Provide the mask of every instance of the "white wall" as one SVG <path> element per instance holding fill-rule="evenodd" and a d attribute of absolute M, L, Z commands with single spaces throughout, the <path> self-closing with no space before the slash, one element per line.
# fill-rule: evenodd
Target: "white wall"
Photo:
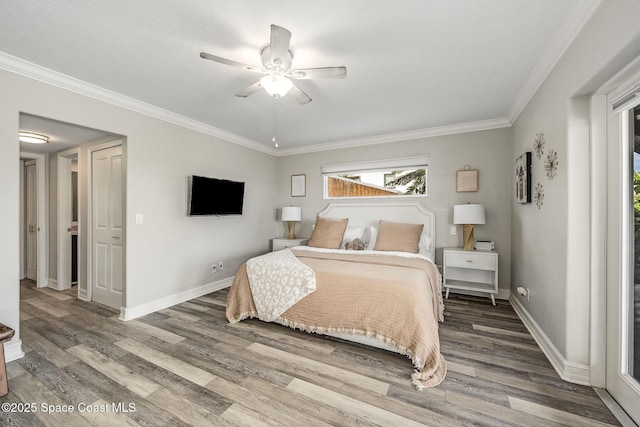
<path fill-rule="evenodd" d="M 18 130 L 18 113 L 14 105 L 9 102 L 4 102 L 4 87 L 2 87 L 3 97 L 3 102 L 0 102 L 0 183 L 0 234 L 0 296 L 0 322 L 16 330 L 12 343 L 19 343 L 19 266 L 20 258 L 18 253 L 20 224 L 19 219 L 19 183 L 19 145 L 16 137 Z M 11 354 L 7 351 L 7 358 L 15 357 L 20 354 Z M 9 347 L 5 343 L 5 348 Z"/>
<path fill-rule="evenodd" d="M 544 205 L 538 210 L 535 205 L 512 205 L 512 287 L 521 286 L 529 287 L 531 301 L 512 293 L 526 313 L 537 325 L 553 351 L 557 351 L 566 378 L 575 380 L 588 379 L 589 353 L 589 183 L 590 179 L 589 166 L 589 95 L 615 73 L 640 54 L 640 28 L 637 24 L 637 18 L 640 14 L 640 2 L 632 0 L 611 0 L 602 3 L 519 117 L 513 127 L 514 144 L 511 164 L 515 165 L 515 158 L 526 151 L 532 151 L 534 138 L 540 131 L 546 135 L 545 157 L 533 160 L 533 185 L 539 182 L 544 186 Z M 557 150 L 559 163 L 558 176 L 552 180 L 546 177 L 543 162 L 549 149 Z"/>
<path fill-rule="evenodd" d="M 276 159 L 272 156 L 231 143 L 182 127 L 5 71 L 0 71 L 0 142 L 0 230 L 0 321 L 18 329 L 19 309 L 19 191 L 19 148 L 18 143 L 19 113 L 23 112 L 124 135 L 126 140 L 127 169 L 126 174 L 127 238 L 126 307 L 134 307 L 231 276 L 242 261 L 269 248 L 269 239 L 280 230 L 275 215 L 277 174 Z M 245 214 L 240 217 L 187 218 L 186 213 L 186 176 L 196 174 L 246 181 Z M 217 260 L 226 260 L 225 270 L 213 276 L 208 273 L 208 265 Z M 144 213 L 144 225 L 134 225 L 135 213 Z"/>
<path fill-rule="evenodd" d="M 441 258 L 441 248 L 448 246 L 462 246 L 462 228 L 458 226 L 458 235 L 450 236 L 449 227 L 452 223 L 453 205 L 469 202 L 482 204 L 486 207 L 487 224 L 474 227 L 476 239 L 490 239 L 496 241 L 496 249 L 499 253 L 499 283 L 502 295 L 507 296 L 510 281 L 511 243 L 510 233 L 511 167 L 511 128 L 497 129 L 383 144 L 279 157 L 278 162 L 279 207 L 291 205 L 301 206 L 304 220 L 296 228 L 296 236 L 310 236 L 316 215 L 331 201 L 323 199 L 323 183 L 320 170 L 322 165 L 425 155 L 429 155 L 429 165 L 427 174 L 428 196 L 424 198 L 407 198 L 402 200 L 418 200 L 427 208 L 436 212 L 436 230 L 437 263 Z M 467 164 L 479 171 L 479 192 L 456 193 L 456 171 L 462 169 Z M 306 174 L 306 197 L 290 197 L 290 177 L 294 174 Z M 279 236 L 286 236 L 285 224 L 280 224 Z"/>

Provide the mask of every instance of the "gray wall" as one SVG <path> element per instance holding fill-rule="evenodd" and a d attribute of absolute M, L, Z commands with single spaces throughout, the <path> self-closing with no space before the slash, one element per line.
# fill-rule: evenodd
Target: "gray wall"
<path fill-rule="evenodd" d="M 427 208 L 436 212 L 436 235 L 437 262 L 441 262 L 441 247 L 453 246 L 462 247 L 462 229 L 458 226 L 458 236 L 450 235 L 449 227 L 452 223 L 452 210 L 454 205 L 470 202 L 483 204 L 486 208 L 487 224 L 476 226 L 474 231 L 476 239 L 490 239 L 496 241 L 496 249 L 499 253 L 499 287 L 507 293 L 510 286 L 510 265 L 511 239 L 510 235 L 511 168 L 511 128 L 497 129 L 383 144 L 278 157 L 278 169 L 279 207 L 293 205 L 302 207 L 303 221 L 296 228 L 296 236 L 310 236 L 316 215 L 331 201 L 323 199 L 322 165 L 425 155 L 429 155 L 428 182 L 428 196 L 424 198 L 409 198 L 401 200 L 417 200 Z M 479 192 L 456 193 L 456 171 L 462 169 L 467 164 L 479 171 Z M 290 197 L 290 177 L 294 174 L 306 174 L 307 184 L 306 197 Z M 280 225 L 280 236 L 286 236 L 285 224 Z"/>
<path fill-rule="evenodd" d="M 546 140 L 545 157 L 550 148 L 557 151 L 559 161 L 558 176 L 551 180 L 545 176 L 544 159 L 534 159 L 533 172 L 534 186 L 539 181 L 544 187 L 544 205 L 538 210 L 535 205 L 512 205 L 512 286 L 525 286 L 530 288 L 531 300 L 515 295 L 568 364 L 585 367 L 589 365 L 589 232 L 590 183 L 589 162 L 589 95 L 609 78 L 640 54 L 640 28 L 637 24 L 637 18 L 640 14 L 640 2 L 629 0 L 604 1 L 513 125 L 514 143 L 511 164 L 515 166 L 515 157 L 526 151 L 531 151 L 536 133 L 544 132 Z"/>

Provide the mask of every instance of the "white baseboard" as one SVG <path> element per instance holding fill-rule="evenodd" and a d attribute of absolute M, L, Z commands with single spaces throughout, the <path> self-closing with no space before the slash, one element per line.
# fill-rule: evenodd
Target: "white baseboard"
<path fill-rule="evenodd" d="M 88 299 L 87 290 L 85 289 L 78 289 L 78 299 L 85 301 L 89 301 Z"/>
<path fill-rule="evenodd" d="M 511 295 L 511 293 L 510 289 L 499 289 L 498 292 L 497 296 L 496 294 L 496 299 L 505 300 L 509 300 Z"/>
<path fill-rule="evenodd" d="M 22 340 L 14 340 L 11 341 L 4 344 L 5 361 L 8 362 L 19 359 L 24 357 L 24 353 L 22 349 Z"/>
<path fill-rule="evenodd" d="M 57 279 L 55 279 L 49 278 L 47 282 L 47 287 L 56 290 L 60 290 L 62 289 L 58 289 L 58 284 Z"/>
<path fill-rule="evenodd" d="M 234 276 L 201 286 L 200 287 L 162 298 L 134 307 L 121 307 L 120 320 L 126 321 L 131 320 L 172 306 L 228 287 L 233 283 Z"/>
<path fill-rule="evenodd" d="M 570 362 L 565 359 L 534 319 L 517 298 L 513 297 L 508 299 L 516 312 L 560 377 L 569 382 L 584 385 L 590 385 L 590 369 L 589 365 Z"/>

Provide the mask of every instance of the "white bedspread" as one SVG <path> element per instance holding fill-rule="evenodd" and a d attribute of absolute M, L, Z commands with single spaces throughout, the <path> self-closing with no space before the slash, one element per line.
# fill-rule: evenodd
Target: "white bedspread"
<path fill-rule="evenodd" d="M 274 252 L 250 259 L 246 265 L 248 279 L 259 319 L 263 321 L 273 321 L 292 306 L 305 297 L 316 290 L 316 283 L 314 271 L 295 257 L 288 248 L 280 251 Z"/>

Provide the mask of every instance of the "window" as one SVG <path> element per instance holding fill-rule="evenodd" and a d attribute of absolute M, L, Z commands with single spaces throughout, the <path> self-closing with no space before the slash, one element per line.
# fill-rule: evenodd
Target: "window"
<path fill-rule="evenodd" d="M 349 198 L 389 197 L 408 196 L 418 197 L 427 195 L 427 176 L 428 156 L 377 161 L 330 165 L 321 166 L 324 180 L 324 199 Z"/>

